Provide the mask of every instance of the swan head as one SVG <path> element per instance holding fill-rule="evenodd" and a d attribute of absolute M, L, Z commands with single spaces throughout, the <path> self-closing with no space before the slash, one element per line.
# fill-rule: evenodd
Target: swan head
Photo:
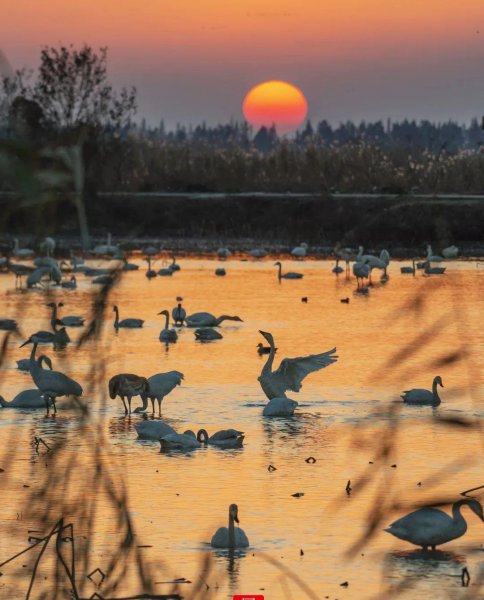
<path fill-rule="evenodd" d="M 278 261 L 274 263 L 274 266 L 277 266 L 282 267 L 282 266 L 281 262 Z"/>
<path fill-rule="evenodd" d="M 463 501 L 464 503 L 468 505 L 471 510 L 484 522 L 484 515 L 483 508 L 479 501 L 476 500 L 472 498 Z"/>
<path fill-rule="evenodd" d="M 231 504 L 229 507 L 229 517 L 233 519 L 236 523 L 239 523 L 238 512 L 238 508 L 237 504 Z"/>
<path fill-rule="evenodd" d="M 444 387 L 442 381 L 441 377 L 440 376 L 436 376 L 434 379 L 434 384 L 437 385 L 441 385 L 439 386 Z"/>
<path fill-rule="evenodd" d="M 119 310 L 117 305 L 114 305 L 113 308 L 113 312 L 118 312 L 118 310 Z"/>
<path fill-rule="evenodd" d="M 308 244 L 305 242 L 301 243 L 300 242 L 300 247 L 306 249 L 308 248 Z"/>
<path fill-rule="evenodd" d="M 270 343 L 268 344 L 272 344 L 275 342 L 271 333 L 265 332 L 261 330 L 259 330 L 259 333 Z"/>
<path fill-rule="evenodd" d="M 169 314 L 168 310 L 164 310 L 159 313 L 158 314 L 158 315 L 162 315 L 169 316 Z"/>

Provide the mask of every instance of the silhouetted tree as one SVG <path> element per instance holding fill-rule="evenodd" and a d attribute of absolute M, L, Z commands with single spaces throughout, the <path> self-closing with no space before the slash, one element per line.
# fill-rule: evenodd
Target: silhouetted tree
<path fill-rule="evenodd" d="M 49 125 L 58 130 L 74 130 L 82 126 L 120 127 L 127 124 L 136 111 L 136 90 L 123 88 L 119 94 L 115 93 L 107 77 L 107 48 L 100 48 L 98 52 L 86 44 L 78 50 L 72 46 L 59 48 L 45 47 L 41 50 L 40 64 L 36 80 L 30 91 L 32 97 L 42 109 Z"/>

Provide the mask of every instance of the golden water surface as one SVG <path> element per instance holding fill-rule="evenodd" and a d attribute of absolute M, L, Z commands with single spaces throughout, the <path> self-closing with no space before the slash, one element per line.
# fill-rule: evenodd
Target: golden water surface
<path fill-rule="evenodd" d="M 59 399 L 57 416 L 45 417 L 45 410 L 0 409 L 1 450 L 0 563 L 27 546 L 29 533 L 42 538 L 61 517 L 74 524 L 75 540 L 81 549 L 89 540 L 88 564 L 78 566 L 78 584 L 84 598 L 108 588 L 109 578 L 98 588 L 84 575 L 97 568 L 106 572 L 124 536 L 125 521 L 118 520 L 115 504 L 122 498 L 129 507 L 136 549 L 158 595 L 172 591 L 176 577 L 187 579 L 176 588 L 183 597 L 200 597 L 228 599 L 235 594 L 264 594 L 267 600 L 318 598 L 344 599 L 389 598 L 398 587 L 402 598 L 460 598 L 477 589 L 484 567 L 484 525 L 469 509 L 462 509 L 469 526 L 467 534 L 428 556 L 382 529 L 420 503 L 458 500 L 462 491 L 484 484 L 482 419 L 484 415 L 483 379 L 480 369 L 484 354 L 482 320 L 484 301 L 484 271 L 473 262 L 449 263 L 444 277 L 401 275 L 399 263 L 391 263 L 388 283 L 375 282 L 368 295 L 356 295 L 356 281 L 333 275 L 330 262 L 285 262 L 284 269 L 304 272 L 304 280 L 278 282 L 272 262 L 226 261 L 227 277 L 214 277 L 219 264 L 209 260 L 181 259 L 181 272 L 147 281 L 143 270 L 125 273 L 107 300 L 102 331 L 79 348 L 73 343 L 58 352 L 44 345 L 56 368 L 82 383 L 88 415 Z M 121 401 L 107 398 L 107 380 L 116 373 L 129 372 L 145 376 L 176 369 L 184 373 L 185 381 L 162 402 L 162 418 L 179 430 L 206 428 L 209 433 L 231 427 L 245 432 L 244 447 L 233 451 L 207 447 L 188 453 L 161 453 L 158 442 L 138 441 L 134 426 L 143 415 L 125 417 Z M 307 377 L 299 394 L 288 393 L 300 403 L 293 418 L 263 418 L 265 398 L 256 380 L 266 359 L 256 353 L 260 329 L 273 333 L 278 349 L 276 360 L 322 352 L 337 346 L 339 362 Z M 28 356 L 30 347 L 18 348 L 30 333 L 50 327 L 46 291 L 15 292 L 13 275 L 1 276 L 0 318 L 18 318 L 23 337 L 10 336 L 1 371 L 1 393 L 8 401 L 23 389 L 34 387 L 29 374 L 18 372 L 15 361 Z M 179 295 L 189 315 L 198 311 L 241 316 L 243 323 L 227 321 L 219 328 L 225 339 L 205 344 L 195 341 L 192 329 L 180 328 L 178 342 L 167 347 L 157 339 L 165 318 L 156 314 L 175 306 Z M 240 523 L 250 541 L 250 548 L 230 556 L 207 545 L 214 531 L 227 521 L 228 505 L 238 503 Z M 1 567 L 0 597 L 15 600 L 25 597 L 36 549 Z M 55 290 L 52 297 L 65 303 L 61 315 L 90 315 L 94 286 L 80 273 L 78 290 Z M 430 388 L 436 374 L 443 378 L 440 408 L 401 406 L 400 392 L 413 387 Z M 109 598 L 145 593 L 134 566 L 115 557 L 113 570 L 121 569 L 122 583 Z M 114 331 L 112 305 L 118 304 L 121 316 L 145 318 L 143 329 Z M 32 597 L 37 598 L 53 584 L 47 552 Z M 471 587 L 462 588 L 460 576 L 463 566 L 471 573 Z M 53 451 L 31 445 L 40 436 Z M 200 575 L 207 554 L 210 559 L 208 572 Z M 83 330 L 69 329 L 74 342 Z M 114 488 L 115 500 L 105 490 Z M 349 480 L 352 492 L 344 492 Z"/>

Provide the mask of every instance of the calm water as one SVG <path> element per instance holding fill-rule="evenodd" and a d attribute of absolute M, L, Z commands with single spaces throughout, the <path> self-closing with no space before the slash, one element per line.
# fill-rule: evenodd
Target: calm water
<path fill-rule="evenodd" d="M 2 502 L 0 508 L 0 562 L 27 545 L 28 530 L 39 529 L 38 518 L 49 508 L 51 528 L 59 516 L 58 507 L 76 499 L 88 506 L 92 498 L 93 456 L 104 434 L 107 446 L 101 449 L 116 489 L 125 478 L 137 544 L 147 546 L 139 551 L 152 568 L 157 593 L 167 593 L 173 586 L 162 582 L 184 577 L 193 582 L 179 587 L 188 596 L 198 581 L 201 562 L 208 551 L 215 564 L 205 581 L 216 598 L 231 598 L 234 593 L 264 593 L 269 600 L 310 598 L 294 579 L 298 578 L 319 598 L 389 598 L 388 588 L 411 582 L 414 587 L 401 593 L 404 598 L 464 597 L 459 574 L 466 565 L 475 583 L 484 566 L 484 525 L 467 509 L 468 533 L 428 559 L 408 544 L 381 531 L 418 502 L 458 498 L 461 491 L 483 484 L 482 429 L 440 424 L 438 417 L 474 420 L 484 417 L 483 381 L 480 367 L 484 354 L 482 319 L 484 304 L 484 271 L 471 262 L 449 264 L 445 277 L 401 276 L 398 263 L 391 263 L 389 282 L 375 285 L 367 296 L 355 295 L 355 281 L 332 275 L 330 262 L 285 262 L 284 269 L 304 272 L 304 280 L 278 282 L 272 262 L 228 261 L 226 278 L 214 277 L 217 262 L 185 259 L 176 275 L 147 282 L 143 271 L 126 273 L 110 297 L 100 338 L 59 352 L 48 350 L 55 367 L 82 383 L 91 413 L 87 424 L 76 410 L 59 400 L 57 418 L 45 418 L 44 411 L 0 410 Z M 127 371 L 146 376 L 174 369 L 184 372 L 186 381 L 162 402 L 162 418 L 179 430 L 205 428 L 211 433 L 230 426 L 246 432 L 244 448 L 226 452 L 210 446 L 188 454 L 160 454 L 158 442 L 139 442 L 133 426 L 142 416 L 124 417 L 121 401 L 106 400 L 106 381 L 114 374 Z M 301 403 L 293 419 L 268 419 L 261 416 L 265 398 L 256 380 L 265 361 L 256 352 L 260 329 L 273 332 L 278 350 L 276 361 L 338 348 L 339 362 L 307 377 L 299 394 L 288 394 Z M 211 343 L 196 343 L 191 329 L 180 330 L 178 342 L 166 348 L 157 339 L 165 318 L 156 313 L 174 307 L 179 294 L 189 314 L 199 311 L 239 315 L 244 323 L 225 322 L 220 329 L 225 339 Z M 0 317 L 17 317 L 24 335 L 49 327 L 50 314 L 44 292 L 15 293 L 13 276 L 1 276 Z M 121 530 L 108 495 L 100 493 L 89 566 L 106 569 Z M 206 545 L 216 528 L 226 524 L 228 507 L 233 501 L 239 505 L 240 524 L 250 539 L 251 547 L 232 558 Z M 11 337 L 1 373 L 1 394 L 9 400 L 22 389 L 34 387 L 29 375 L 17 371 L 15 361 L 29 354 Z M 443 376 L 442 405 L 437 409 L 396 406 L 400 391 L 414 387 L 430 387 L 435 374 Z M 54 461 L 41 450 L 38 456 L 31 445 L 35 435 L 52 445 L 66 439 L 64 454 L 56 462 L 72 474 L 68 485 L 61 481 L 35 497 Z M 78 290 L 52 293 L 65 304 L 61 315 L 89 315 L 94 285 L 80 274 Z M 24 598 L 27 580 L 7 565 L 0 580 L 0 598 Z M 144 329 L 113 331 L 113 303 L 120 307 L 120 316 L 145 318 Z M 378 509 L 389 510 L 366 544 L 350 552 Z M 118 596 L 144 592 L 130 574 Z M 396 446 L 386 459 L 377 459 L 387 432 Z M 74 524 L 81 544 L 88 525 L 81 519 Z M 98 385 L 88 386 L 93 362 Z M 87 598 L 97 589 L 87 580 L 84 590 Z M 354 492 L 348 497 L 344 490 L 349 479 Z M 28 558 L 20 558 L 14 566 L 30 565 Z M 69 330 L 75 340 L 82 330 Z M 313 465 L 304 460 L 311 455 L 317 460 Z"/>

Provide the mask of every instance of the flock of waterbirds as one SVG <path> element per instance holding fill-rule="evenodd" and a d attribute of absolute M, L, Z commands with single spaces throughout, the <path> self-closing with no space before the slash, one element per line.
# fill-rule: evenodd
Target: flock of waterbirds
<path fill-rule="evenodd" d="M 90 257 L 120 261 L 116 267 L 88 267 L 83 256 L 72 254 L 69 261 L 54 259 L 56 244 L 54 238 L 46 238 L 39 247 L 43 255 L 35 257 L 34 249 L 20 248 L 17 238 L 9 254 L 0 259 L 0 269 L 15 276 L 16 288 L 25 276 L 27 289 L 39 288 L 47 290 L 54 286 L 68 290 L 77 288 L 76 273 L 92 278 L 94 284 L 111 285 L 121 271 L 137 271 L 140 265 L 129 262 L 120 247 L 113 244 L 109 234 L 107 243 L 95 246 Z M 54 370 L 51 359 L 44 354 L 37 356 L 38 345 L 52 344 L 54 348 L 66 346 L 70 341 L 67 328 L 84 327 L 85 317 L 74 315 L 59 317 L 59 309 L 65 306 L 63 302 L 50 302 L 47 306 L 51 309 L 50 330 L 34 332 L 21 346 L 32 345 L 30 357 L 18 361 L 19 370 L 29 372 L 36 387 L 21 392 L 9 402 L 0 395 L 0 405 L 5 408 L 12 408 L 57 410 L 57 398 L 68 396 L 82 397 L 82 386 L 64 373 Z M 299 392 L 306 376 L 337 362 L 336 348 L 317 354 L 294 358 L 284 358 L 277 369 L 272 368 L 277 350 L 272 333 L 259 331 L 268 345 L 258 344 L 257 353 L 268 356 L 257 380 L 268 400 L 262 412 L 265 417 L 291 417 L 299 403 L 287 397 L 286 392 Z M 462 536 L 468 527 L 459 509 L 466 504 L 484 522 L 483 508 L 476 499 L 467 498 L 453 504 L 452 516 L 433 508 L 424 508 L 413 512 L 394 522 L 386 531 L 397 537 L 428 550 Z M 134 425 L 139 438 L 159 441 L 161 450 L 189 452 L 205 445 L 212 445 L 222 449 L 237 448 L 243 445 L 244 433 L 232 428 L 210 434 L 205 430 L 179 432 L 161 420 L 144 419 Z M 140 397 L 142 404 L 134 409 L 134 413 L 146 413 L 150 403 L 154 415 L 156 399 L 160 417 L 162 400 L 184 381 L 184 374 L 175 370 L 146 377 L 130 373 L 121 373 L 111 378 L 108 385 L 109 397 L 121 397 L 126 415 L 131 413 L 132 398 Z M 225 315 L 216 316 L 208 312 L 187 314 L 181 297 L 177 297 L 177 304 L 170 312 L 166 309 L 159 312 L 166 320 L 158 338 L 165 344 L 175 343 L 178 338 L 177 330 L 170 327 L 170 315 L 176 328 L 193 327 L 196 340 L 204 342 L 223 339 L 218 329 L 224 321 L 244 322 L 239 316 Z M 382 270 L 381 281 L 387 281 L 391 254 L 383 249 L 378 256 L 366 254 L 360 245 L 357 251 L 337 245 L 334 250 L 336 262 L 331 272 L 357 278 L 357 293 L 368 293 L 373 269 Z M 212 546 L 218 548 L 248 547 L 250 541 L 240 527 L 234 527 L 239 522 L 237 504 L 230 504 L 228 526 L 218 529 L 211 541 Z M 441 255 L 435 255 L 429 244 L 425 258 L 412 260 L 412 266 L 401 266 L 401 274 L 416 274 L 420 268 L 424 275 L 443 275 L 447 268 L 433 265 L 457 257 L 460 250 L 454 246 L 444 248 Z M 441 401 L 436 387 L 443 386 L 442 377 L 435 376 L 431 390 L 413 388 L 402 393 L 404 403 L 437 407 Z M 147 265 L 146 278 L 171 277 L 181 269 L 174 255 L 171 263 L 158 270 L 152 268 L 161 250 L 153 246 L 142 249 Z M 113 305 L 114 330 L 143 328 L 144 319 L 130 317 L 121 319 L 119 306 Z M 278 281 L 304 278 L 300 272 L 283 272 L 282 262 L 276 261 Z M 0 318 L 0 330 L 20 333 L 19 325 L 12 318 Z M 303 260 L 308 254 L 308 244 L 302 243 L 290 252 L 295 260 Z M 255 259 L 262 259 L 268 254 L 264 248 L 255 248 L 248 253 Z M 228 248 L 219 248 L 216 254 L 220 260 L 227 260 L 232 254 Z M 226 275 L 226 269 L 218 267 L 214 273 L 218 276 Z"/>

